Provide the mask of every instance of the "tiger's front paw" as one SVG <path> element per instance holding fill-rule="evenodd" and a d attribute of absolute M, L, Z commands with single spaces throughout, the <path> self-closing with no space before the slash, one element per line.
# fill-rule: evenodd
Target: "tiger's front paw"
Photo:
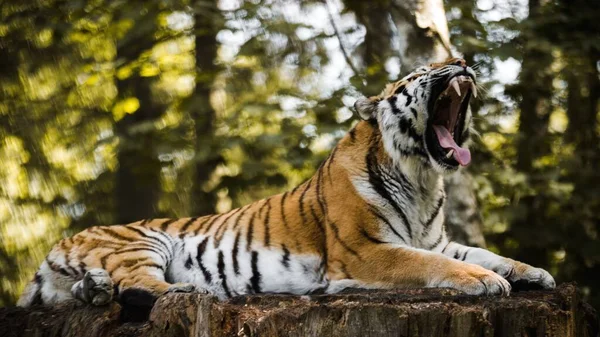
<path fill-rule="evenodd" d="M 501 276 L 508 280 L 515 288 L 520 290 L 537 289 L 541 288 L 544 289 L 553 289 L 556 285 L 555 281 L 551 275 L 545 270 L 540 268 L 536 268 L 526 264 L 519 262 L 507 259 L 508 260 L 492 269 Z"/>
<path fill-rule="evenodd" d="M 508 281 L 503 278 L 499 275 L 491 271 L 476 265 L 464 263 L 458 267 L 449 272 L 442 281 L 435 286 L 440 287 L 445 287 L 457 289 L 470 295 L 497 295 L 508 296 L 511 290 L 511 286 Z"/>

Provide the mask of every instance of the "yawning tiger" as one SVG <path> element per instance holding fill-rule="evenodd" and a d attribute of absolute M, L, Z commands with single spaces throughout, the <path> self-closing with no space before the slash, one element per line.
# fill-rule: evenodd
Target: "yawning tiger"
<path fill-rule="evenodd" d="M 419 68 L 401 80 L 387 86 L 379 96 L 358 99 L 354 107 L 362 119 L 337 145 L 312 178 L 292 190 L 225 213 L 194 218 L 144 220 L 125 225 L 92 227 L 72 237 L 62 240 L 52 249 L 17 304 L 23 306 L 39 303 L 49 304 L 75 298 L 97 305 L 105 304 L 117 295 L 125 302 L 133 296 L 144 294 L 153 298 L 169 292 L 209 292 L 223 299 L 238 295 L 271 292 L 306 294 L 318 291 L 335 292 L 347 287 L 378 288 L 411 287 L 450 287 L 475 295 L 508 295 L 511 288 L 508 281 L 528 281 L 549 289 L 555 286 L 553 278 L 545 271 L 492 253 L 484 249 L 467 247 L 450 241 L 445 233 L 443 207 L 445 199 L 442 176 L 470 163 L 471 155 L 466 147 L 471 119 L 469 100 L 477 94 L 475 72 L 461 59 L 451 59 L 445 62 Z"/>

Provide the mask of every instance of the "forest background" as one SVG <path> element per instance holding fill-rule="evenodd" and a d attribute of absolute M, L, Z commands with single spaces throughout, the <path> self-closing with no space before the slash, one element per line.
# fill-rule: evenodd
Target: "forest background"
<path fill-rule="evenodd" d="M 302 1 L 86 0 L 5 0 L 0 2 L 0 306 L 12 305 L 55 241 L 93 225 L 123 223 L 146 218 L 191 216 L 225 211 L 292 187 L 310 177 L 335 144 L 355 122 L 352 105 L 359 95 L 372 95 L 417 66 L 453 55 L 464 57 L 477 71 L 483 94 L 472 104 L 477 132 L 472 146 L 473 164 L 458 174 L 448 178 L 448 227 L 461 240 L 549 270 L 559 282 L 575 280 L 592 305 L 600 309 L 600 171 L 597 164 L 600 159 L 598 110 L 600 95 L 600 7 L 595 0 L 353 0 Z"/>

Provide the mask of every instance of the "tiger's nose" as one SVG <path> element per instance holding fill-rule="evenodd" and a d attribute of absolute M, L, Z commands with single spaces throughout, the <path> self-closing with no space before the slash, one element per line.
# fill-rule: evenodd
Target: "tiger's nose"
<path fill-rule="evenodd" d="M 456 59 L 454 63 L 454 65 L 460 66 L 464 68 L 467 68 L 467 65 L 465 60 L 463 59 Z"/>

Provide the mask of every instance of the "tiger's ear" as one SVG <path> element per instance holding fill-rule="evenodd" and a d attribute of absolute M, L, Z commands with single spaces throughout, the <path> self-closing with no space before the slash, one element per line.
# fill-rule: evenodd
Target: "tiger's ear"
<path fill-rule="evenodd" d="M 364 120 L 369 120 L 376 117 L 375 114 L 377 104 L 379 100 L 373 97 L 368 98 L 363 96 L 359 98 L 355 103 L 354 106 L 359 116 Z"/>

